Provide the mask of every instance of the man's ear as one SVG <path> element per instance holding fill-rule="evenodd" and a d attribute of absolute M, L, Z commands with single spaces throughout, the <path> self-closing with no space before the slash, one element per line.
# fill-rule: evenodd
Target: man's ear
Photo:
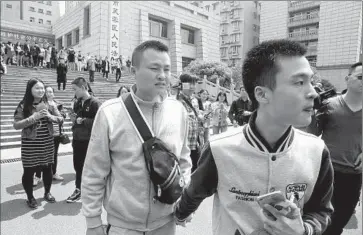
<path fill-rule="evenodd" d="M 260 86 L 256 86 L 254 91 L 256 100 L 260 103 L 264 104 L 268 104 L 270 101 L 270 92 L 271 92 L 269 88 Z"/>

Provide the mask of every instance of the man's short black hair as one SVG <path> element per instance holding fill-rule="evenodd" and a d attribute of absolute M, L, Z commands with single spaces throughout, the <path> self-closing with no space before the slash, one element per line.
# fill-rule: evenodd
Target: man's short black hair
<path fill-rule="evenodd" d="M 82 86 L 86 89 L 88 88 L 88 84 L 85 78 L 81 77 L 77 77 L 77 78 L 73 80 L 71 84 L 74 84 L 81 88 Z"/>
<path fill-rule="evenodd" d="M 362 66 L 362 62 L 358 62 L 350 66 L 349 71 L 349 75 L 350 75 L 354 72 L 355 68 L 356 68 L 360 66 Z"/>
<path fill-rule="evenodd" d="M 155 40 L 149 40 L 142 43 L 135 48 L 132 54 L 132 66 L 137 67 L 140 65 L 140 59 L 144 51 L 148 49 L 153 49 L 160 52 L 169 52 L 169 48 L 163 43 L 159 41 Z"/>
<path fill-rule="evenodd" d="M 188 73 L 184 73 L 180 75 L 179 79 L 181 83 L 189 83 L 193 84 L 197 82 L 198 81 L 198 77 L 194 75 Z"/>
<path fill-rule="evenodd" d="M 243 85 L 251 101 L 254 108 L 258 108 L 258 103 L 255 96 L 254 91 L 256 86 L 262 86 L 267 87 L 273 90 L 276 85 L 276 75 L 279 69 L 276 63 L 276 59 L 280 56 L 304 56 L 306 52 L 306 48 L 304 46 L 297 42 L 284 39 L 279 40 L 271 40 L 263 42 L 253 48 L 247 53 L 243 66 L 242 71 Z"/>

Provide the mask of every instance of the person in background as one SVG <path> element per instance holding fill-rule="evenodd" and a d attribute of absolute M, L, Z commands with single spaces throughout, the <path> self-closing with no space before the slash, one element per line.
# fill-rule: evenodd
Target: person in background
<path fill-rule="evenodd" d="M 108 76 L 110 69 L 110 63 L 107 56 L 106 55 L 105 60 L 102 61 L 102 67 L 103 79 L 105 75 L 106 73 L 106 79 L 108 82 Z"/>
<path fill-rule="evenodd" d="M 38 48 L 39 49 L 38 60 L 38 67 L 43 68 L 44 64 L 45 50 L 43 46 L 43 44 L 40 44 Z"/>
<path fill-rule="evenodd" d="M 210 128 L 210 121 L 212 112 L 211 103 L 208 99 L 209 94 L 207 90 L 201 89 L 198 94 L 199 95 L 198 102 L 199 110 L 203 116 L 202 120 L 199 126 L 199 137 L 200 145 L 202 146 L 207 142 L 209 141 L 209 137 L 210 131 L 209 126 Z"/>
<path fill-rule="evenodd" d="M 332 199 L 332 204 L 334 208 L 334 212 L 332 216 L 332 222 L 323 235 L 340 235 L 352 216 L 359 200 L 361 192 L 362 182 L 362 100 L 363 96 L 362 87 L 362 62 L 358 62 L 351 66 L 345 79 L 347 87 L 346 93 L 330 98 L 327 103 L 318 110 L 316 116 L 316 123 L 310 123 L 315 126 L 316 131 L 311 131 L 317 136 L 321 135 L 321 139 L 324 140 L 330 152 L 334 170 L 334 189 Z"/>
<path fill-rule="evenodd" d="M 78 72 L 82 71 L 82 56 L 81 51 L 78 51 L 77 60 L 77 71 L 80 71 Z"/>
<path fill-rule="evenodd" d="M 18 66 L 23 67 L 23 60 L 24 52 L 22 48 L 22 47 L 19 42 L 17 42 L 14 47 L 16 55 L 17 65 Z"/>
<path fill-rule="evenodd" d="M 24 65 L 27 67 L 33 66 L 31 64 L 31 59 L 30 46 L 28 40 L 26 40 L 25 44 L 23 46 L 24 54 L 23 59 L 24 57 Z"/>
<path fill-rule="evenodd" d="M 53 127 L 54 147 L 54 162 L 52 166 L 53 181 L 54 180 L 62 181 L 65 179 L 58 174 L 57 173 L 58 153 L 60 142 L 61 141 L 60 136 L 62 129 L 63 123 L 53 123 Z M 53 88 L 50 86 L 45 86 L 45 94 L 47 98 L 48 104 L 58 108 L 58 110 L 62 116 L 65 121 L 66 115 L 66 114 L 63 108 L 63 104 L 54 99 L 55 97 Z M 34 179 L 34 185 L 32 186 L 36 186 L 39 182 L 41 177 L 41 171 L 39 168 L 36 172 Z"/>
<path fill-rule="evenodd" d="M 51 68 L 51 59 L 52 47 L 48 44 L 44 47 L 45 49 L 45 59 L 44 59 L 46 64 L 46 68 L 49 69 Z"/>
<path fill-rule="evenodd" d="M 111 66 L 111 74 L 113 74 L 117 67 L 117 61 L 113 58 L 115 57 L 111 57 L 111 62 L 110 60 Z"/>
<path fill-rule="evenodd" d="M 14 47 L 14 46 L 10 41 L 6 44 L 6 48 L 5 55 L 6 53 L 5 61 L 6 65 L 10 65 L 10 67 L 13 63 L 13 58 L 15 54 Z"/>
<path fill-rule="evenodd" d="M 190 150 L 190 155 L 192 162 L 192 174 L 197 167 L 199 156 L 199 147 L 198 142 L 199 128 L 199 124 L 203 116 L 199 112 L 198 101 L 192 97 L 193 92 L 194 94 L 196 83 L 199 79 L 195 76 L 187 73 L 182 73 L 179 78 L 180 82 L 179 86 L 180 90 L 177 96 L 177 100 L 181 102 L 187 111 L 188 115 L 188 146 Z"/>
<path fill-rule="evenodd" d="M 55 47 L 55 44 L 52 45 L 51 54 L 51 68 L 52 68 L 56 69 L 58 66 L 57 50 Z"/>
<path fill-rule="evenodd" d="M 92 84 L 94 81 L 94 76 L 96 69 L 96 63 L 94 57 L 95 56 L 91 56 L 89 60 L 87 62 L 87 68 L 89 72 L 89 80 Z"/>
<path fill-rule="evenodd" d="M 71 48 L 73 47 L 69 48 L 68 55 L 68 64 L 71 71 L 75 71 L 75 52 L 73 48 Z"/>
<path fill-rule="evenodd" d="M 130 89 L 125 86 L 121 86 L 118 91 L 117 93 L 117 97 L 121 97 L 120 96 L 129 92 L 130 92 Z"/>
<path fill-rule="evenodd" d="M 116 70 L 116 83 L 117 81 L 118 83 L 121 78 L 121 73 L 122 63 L 121 58 L 119 58 L 117 59 Z"/>
<path fill-rule="evenodd" d="M 231 122 L 234 126 L 234 127 L 241 126 L 247 123 L 252 111 L 251 102 L 249 101 L 248 96 L 243 86 L 241 86 L 240 89 L 240 97 L 236 100 L 233 101 L 229 111 L 228 116 Z"/>
<path fill-rule="evenodd" d="M 63 85 L 63 90 L 67 89 L 66 88 L 67 76 L 68 69 L 66 64 L 65 66 L 64 59 L 60 59 L 59 62 L 57 69 L 57 79 L 58 89 L 59 91 L 62 83 Z"/>
<path fill-rule="evenodd" d="M 69 203 L 71 203 L 79 201 L 81 197 L 81 184 L 83 168 L 89 143 L 90 141 L 92 128 L 95 116 L 101 104 L 100 101 L 89 93 L 90 87 L 86 80 L 82 77 L 77 77 L 72 83 L 72 87 L 75 93 L 76 99 L 77 99 L 73 107 L 73 111 L 70 115 L 71 120 L 73 124 L 72 128 L 73 134 L 72 146 L 73 148 L 73 163 L 76 174 L 75 189 L 73 193 L 65 200 Z"/>
<path fill-rule="evenodd" d="M 21 151 L 21 157 L 24 171 L 22 179 L 22 183 L 28 199 L 27 203 L 30 208 L 37 208 L 38 204 L 33 195 L 33 177 L 35 172 L 39 169 L 41 169 L 43 173 L 43 180 L 45 192 L 44 194 L 44 198 L 47 202 L 54 203 L 55 199 L 50 192 L 52 181 L 52 165 L 54 162 L 53 122 L 59 124 L 63 122 L 63 118 L 56 107 L 48 103 L 45 95 L 44 84 L 40 79 L 33 78 L 28 81 L 23 99 L 16 108 L 14 115 L 14 123 L 13 125 L 16 130 L 22 130 Z"/>
<path fill-rule="evenodd" d="M 227 97 L 226 93 L 222 92 L 219 92 L 216 101 L 211 105 L 212 111 L 212 118 L 211 123 L 213 130 L 213 135 L 218 134 L 227 131 L 228 124 L 227 120 L 228 114 L 228 104 Z"/>
<path fill-rule="evenodd" d="M 128 73 L 131 73 L 131 62 L 129 56 L 126 62 L 126 64 L 128 71 Z"/>

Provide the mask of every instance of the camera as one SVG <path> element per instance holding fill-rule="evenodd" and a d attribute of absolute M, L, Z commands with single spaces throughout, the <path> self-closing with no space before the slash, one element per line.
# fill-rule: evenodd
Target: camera
<path fill-rule="evenodd" d="M 337 94 L 334 88 L 330 89 L 326 91 L 321 90 L 319 87 L 314 87 L 314 88 L 318 94 L 318 98 L 317 96 L 314 100 L 314 104 L 313 109 L 318 110 L 323 107 L 328 99 L 337 95 Z"/>

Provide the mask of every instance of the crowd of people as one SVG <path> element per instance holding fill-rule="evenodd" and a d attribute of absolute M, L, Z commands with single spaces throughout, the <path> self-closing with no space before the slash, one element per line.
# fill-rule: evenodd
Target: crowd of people
<path fill-rule="evenodd" d="M 117 235 L 124 234 L 171 235 L 176 233 L 176 225 L 184 226 L 192 220 L 193 214 L 205 198 L 214 195 L 213 214 L 213 234 L 267 234 L 272 235 L 311 234 L 337 235 L 342 233 L 358 202 L 362 183 L 362 62 L 352 64 L 345 78 L 347 88 L 345 92 L 330 99 L 318 108 L 314 110 L 314 102 L 319 96 L 312 83 L 313 72 L 305 56 L 306 48 L 299 43 L 287 40 L 275 40 L 263 42 L 248 51 L 243 66 L 243 86 L 240 90 L 240 97 L 229 106 L 225 92 L 218 93 L 216 101 L 208 100 L 208 91 L 202 90 L 195 94 L 197 77 L 183 72 L 175 84 L 169 84 L 171 65 L 168 47 L 159 41 L 150 40 L 142 43 L 134 49 L 131 62 L 136 83 L 130 88 L 123 86 L 118 90 L 117 97 L 101 104 L 94 95 L 86 78 L 78 77 L 72 83 L 75 99 L 72 109 L 67 110 L 72 122 L 73 167 L 76 173 L 74 192 L 65 200 L 70 203 L 82 200 L 82 211 L 87 223 L 87 235 Z M 22 182 L 27 195 L 27 205 L 35 209 L 38 205 L 32 193 L 33 176 L 39 177 L 42 170 L 45 191 L 44 199 L 52 204 L 56 201 L 50 192 L 52 180 L 62 180 L 56 172 L 58 140 L 65 114 L 61 105 L 55 101 L 53 88 L 45 86 L 40 79 L 29 79 L 23 100 L 16 109 L 14 116 L 14 128 L 22 130 L 22 161 L 24 170 Z M 258 197 L 281 196 L 283 200 L 276 202 L 272 200 L 261 205 L 257 203 Z M 106 58 L 101 65 L 107 78 L 109 72 L 113 70 L 113 63 Z M 103 206 L 107 213 L 107 228 L 103 227 L 101 217 Z M 228 117 L 235 128 L 227 132 Z M 161 162 L 154 156 L 169 157 L 167 161 Z M 209 138 L 210 126 L 215 134 L 214 138 Z M 97 71 L 96 63 L 92 62 L 92 71 Z M 307 127 L 304 132 L 296 127 Z"/>

